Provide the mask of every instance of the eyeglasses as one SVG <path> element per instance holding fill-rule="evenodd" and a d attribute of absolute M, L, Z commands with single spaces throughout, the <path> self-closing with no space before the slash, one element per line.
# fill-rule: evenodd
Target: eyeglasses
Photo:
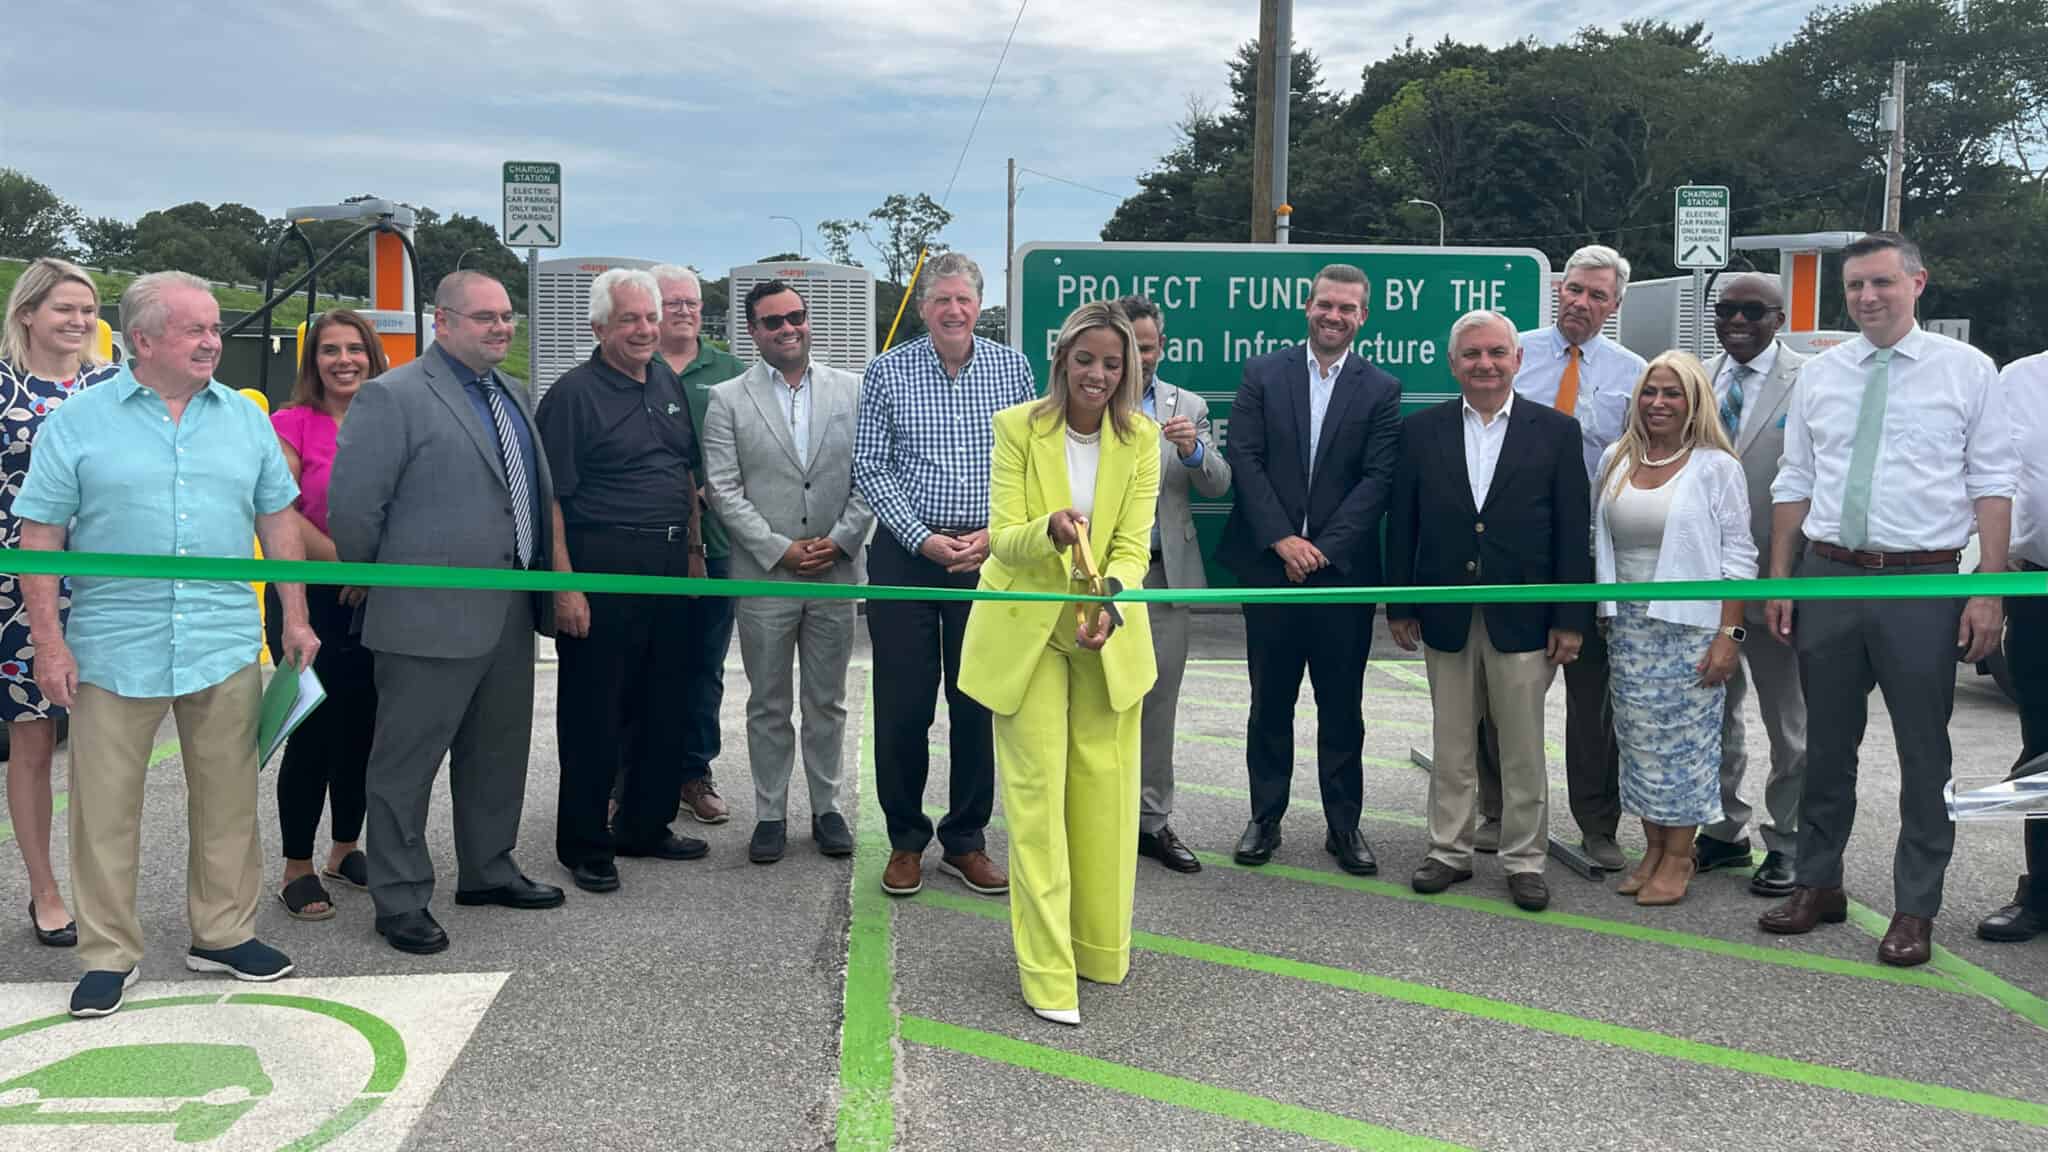
<path fill-rule="evenodd" d="M 685 312 L 694 313 L 702 311 L 702 301 L 698 300 L 679 298 L 671 298 L 660 301 L 663 309 L 670 312 Z"/>
<path fill-rule="evenodd" d="M 1766 315 L 1779 311 L 1775 306 L 1771 306 L 1758 301 L 1716 301 L 1714 308 L 1715 315 L 1722 320 L 1732 319 L 1738 314 L 1752 323 L 1761 322 Z"/>
<path fill-rule="evenodd" d="M 496 312 L 492 311 L 480 311 L 471 313 L 455 313 L 480 326 L 489 326 L 494 323 L 509 326 L 515 325 L 516 315 L 513 311 Z"/>
<path fill-rule="evenodd" d="M 765 330 L 769 332 L 779 331 L 785 324 L 795 327 L 802 327 L 807 322 L 807 309 L 800 309 L 789 313 L 777 315 L 757 315 L 756 322 Z"/>

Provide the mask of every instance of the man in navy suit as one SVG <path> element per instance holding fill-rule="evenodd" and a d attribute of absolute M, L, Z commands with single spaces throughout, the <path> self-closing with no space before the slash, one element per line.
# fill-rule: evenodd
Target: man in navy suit
<path fill-rule="evenodd" d="M 1368 313 L 1369 282 L 1357 267 L 1332 263 L 1312 283 L 1307 344 L 1249 360 L 1231 414 L 1228 449 L 1237 494 L 1217 556 L 1248 587 L 1369 587 L 1381 583 L 1380 525 L 1389 505 L 1400 445 L 1400 381 L 1357 356 L 1351 346 Z M 1247 746 L 1252 814 L 1234 857 L 1242 865 L 1263 865 L 1279 845 L 1293 767 L 1293 711 L 1305 669 L 1318 705 L 1317 769 L 1327 827 L 1325 847 L 1346 872 L 1365 876 L 1378 871 L 1372 851 L 1358 829 L 1362 800 L 1363 682 L 1375 614 L 1370 602 L 1308 605 L 1246 604 L 1244 610 L 1252 700 Z"/>

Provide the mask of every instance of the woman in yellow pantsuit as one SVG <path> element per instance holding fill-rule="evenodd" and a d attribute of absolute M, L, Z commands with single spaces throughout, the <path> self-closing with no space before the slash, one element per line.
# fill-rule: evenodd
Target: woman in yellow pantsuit
<path fill-rule="evenodd" d="M 1079 622 L 1075 604 L 982 602 L 971 609 L 959 675 L 960 689 L 992 710 L 997 766 L 1008 825 L 1013 940 L 1026 1002 L 1041 1018 L 1078 1025 L 1078 978 L 1117 984 L 1128 974 L 1140 782 L 1140 704 L 1157 676 L 1145 606 L 1120 604 L 1121 625 L 1104 611 L 1091 626 Z M 989 555 L 980 572 L 981 589 L 1067 592 L 1072 588 L 1070 550 L 1084 532 L 1103 575 L 1121 586 L 1140 587 L 1148 565 L 1158 483 L 1158 428 L 1140 411 L 1141 378 L 1135 336 L 1123 315 L 1108 303 L 1092 303 L 1070 314 L 1056 342 L 1048 391 L 1044 399 L 1004 410 L 995 417 L 990 489 Z"/>

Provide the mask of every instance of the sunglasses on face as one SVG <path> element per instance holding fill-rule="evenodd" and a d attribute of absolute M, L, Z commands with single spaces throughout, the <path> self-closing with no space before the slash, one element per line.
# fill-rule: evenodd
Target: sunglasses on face
<path fill-rule="evenodd" d="M 1717 301 L 1714 306 L 1714 312 L 1719 319 L 1728 320 L 1738 315 L 1753 323 L 1760 322 L 1765 316 L 1779 310 L 1758 301 Z"/>
<path fill-rule="evenodd" d="M 777 315 L 758 315 L 755 321 L 765 330 L 769 332 L 779 331 L 785 324 L 795 327 L 802 327 L 807 322 L 807 309 L 800 309 L 789 313 Z"/>

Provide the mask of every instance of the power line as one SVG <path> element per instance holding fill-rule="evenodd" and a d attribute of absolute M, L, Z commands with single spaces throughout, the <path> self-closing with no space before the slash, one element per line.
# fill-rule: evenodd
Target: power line
<path fill-rule="evenodd" d="M 942 209 L 947 204 L 970 148 L 1009 50 L 1030 0 L 1021 0 L 1018 9 L 968 134 L 956 163 L 955 168 L 940 202 Z"/>

